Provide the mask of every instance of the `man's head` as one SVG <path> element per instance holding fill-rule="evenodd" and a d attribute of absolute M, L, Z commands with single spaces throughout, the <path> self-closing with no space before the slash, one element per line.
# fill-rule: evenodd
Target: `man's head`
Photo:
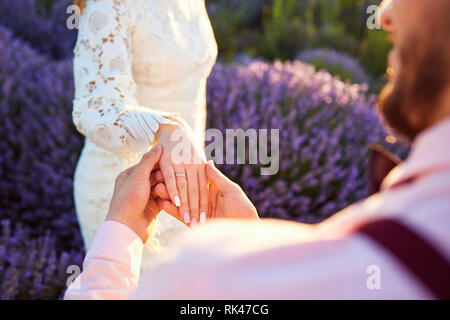
<path fill-rule="evenodd" d="M 413 139 L 422 131 L 450 114 L 450 0 L 384 0 L 382 6 L 381 19 L 383 28 L 392 33 L 394 47 L 390 54 L 389 65 L 395 72 L 391 80 L 380 95 L 380 109 L 385 119 L 390 126 L 401 134 Z"/>

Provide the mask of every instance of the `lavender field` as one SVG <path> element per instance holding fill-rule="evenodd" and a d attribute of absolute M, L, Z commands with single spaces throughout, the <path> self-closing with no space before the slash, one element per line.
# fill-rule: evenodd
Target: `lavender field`
<path fill-rule="evenodd" d="M 84 251 L 73 204 L 72 181 L 74 171 L 84 140 L 76 131 L 71 118 L 73 93 L 72 50 L 77 33 L 65 27 L 65 9 L 71 1 L 57 1 L 51 10 L 40 9 L 35 0 L 0 1 L 0 283 L 0 299 L 56 299 L 61 297 L 68 277 L 66 270 L 69 265 L 81 265 Z M 260 216 L 314 223 L 322 220 L 339 210 L 367 196 L 366 179 L 367 156 L 370 143 L 380 143 L 403 157 L 408 148 L 402 144 L 388 144 L 385 139 L 389 134 L 379 120 L 375 105 L 375 97 L 369 94 L 369 78 L 355 65 L 334 54 L 332 60 L 357 78 L 354 83 L 346 82 L 299 60 L 269 62 L 261 59 L 248 57 L 232 63 L 217 62 L 208 83 L 208 127 L 221 129 L 280 129 L 280 172 L 274 176 L 261 176 L 258 165 L 224 165 L 220 167 L 231 179 L 240 184 L 257 208 Z"/>

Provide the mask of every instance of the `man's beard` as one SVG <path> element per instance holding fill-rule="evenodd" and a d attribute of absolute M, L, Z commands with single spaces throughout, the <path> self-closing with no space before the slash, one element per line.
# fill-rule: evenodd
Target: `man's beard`
<path fill-rule="evenodd" d="M 396 76 L 396 80 L 386 85 L 380 95 L 379 106 L 382 115 L 389 126 L 401 135 L 405 136 L 411 140 L 414 140 L 416 136 L 430 125 L 435 116 L 436 112 L 440 107 L 440 100 L 448 85 L 449 81 L 449 62 L 445 51 L 439 50 L 435 48 L 427 48 L 425 53 L 420 56 L 414 54 L 414 50 L 417 50 L 417 46 L 410 40 L 408 47 L 400 48 L 401 70 Z"/>
<path fill-rule="evenodd" d="M 448 34 L 441 30 L 439 35 L 426 32 L 419 35 L 411 35 L 404 45 L 399 47 L 400 70 L 393 70 L 397 73 L 394 81 L 385 86 L 379 97 L 379 107 L 382 115 L 387 124 L 398 133 L 412 140 L 420 133 L 431 125 L 435 119 L 438 111 L 441 107 L 442 98 L 450 82 L 450 68 L 449 47 L 445 41 L 449 41 Z M 447 25 L 447 22 L 440 26 Z"/>

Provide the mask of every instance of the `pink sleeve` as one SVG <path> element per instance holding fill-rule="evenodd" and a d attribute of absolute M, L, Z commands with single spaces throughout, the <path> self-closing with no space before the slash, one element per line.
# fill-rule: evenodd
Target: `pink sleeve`
<path fill-rule="evenodd" d="M 126 226 L 120 223 L 112 221 L 105 221 L 100 226 L 95 236 L 93 243 L 88 251 L 83 264 L 83 272 L 71 283 L 66 292 L 64 299 L 70 300 L 103 299 L 127 299 L 137 288 L 143 248 L 143 244 L 140 238 L 130 229 Z"/>

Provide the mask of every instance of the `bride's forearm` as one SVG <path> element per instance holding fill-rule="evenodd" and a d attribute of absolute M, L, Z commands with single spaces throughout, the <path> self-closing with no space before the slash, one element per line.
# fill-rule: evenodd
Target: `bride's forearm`
<path fill-rule="evenodd" d="M 156 143 L 160 144 L 165 148 L 171 149 L 177 145 L 181 143 L 187 143 L 185 147 L 187 148 L 193 146 L 197 149 L 193 152 L 203 155 L 203 148 L 200 147 L 199 140 L 189 125 L 185 120 L 177 116 L 170 119 L 177 124 L 161 124 L 157 136 Z"/>
<path fill-rule="evenodd" d="M 178 129 L 178 127 L 170 124 L 161 124 L 159 130 L 157 134 L 157 138 L 156 142 L 162 145 L 171 140 L 172 135 L 174 131 Z"/>

